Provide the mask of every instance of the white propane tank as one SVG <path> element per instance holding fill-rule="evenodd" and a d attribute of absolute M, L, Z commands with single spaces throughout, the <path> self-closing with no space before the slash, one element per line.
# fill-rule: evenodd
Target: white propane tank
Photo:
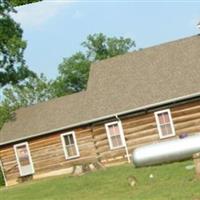
<path fill-rule="evenodd" d="M 200 134 L 194 134 L 196 135 L 189 136 L 182 139 L 175 139 L 167 141 L 161 141 L 161 142 L 143 146 L 135 149 L 132 155 L 133 162 L 136 167 L 146 166 L 165 163 L 174 161 L 183 160 L 189 158 L 191 158 L 194 153 L 200 152 Z"/>

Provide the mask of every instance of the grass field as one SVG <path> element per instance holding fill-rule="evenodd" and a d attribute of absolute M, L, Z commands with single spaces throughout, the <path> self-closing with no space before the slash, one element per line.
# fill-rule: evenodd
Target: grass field
<path fill-rule="evenodd" d="M 191 160 L 184 162 L 169 164 L 161 166 L 149 167 L 136 169 L 131 165 L 125 165 L 117 166 L 91 173 L 78 177 L 59 176 L 31 182 L 7 188 L 0 188 L 0 199 L 3 200 L 80 200 L 78 199 L 85 200 L 139 200 L 200 200 L 200 181 L 196 180 L 194 176 L 194 169 L 186 170 L 185 166 L 193 164 Z M 127 179 L 130 175 L 133 175 L 137 178 L 138 182 L 137 186 L 133 188 L 129 186 Z M 149 174 L 153 174 L 155 178 L 149 178 Z"/>

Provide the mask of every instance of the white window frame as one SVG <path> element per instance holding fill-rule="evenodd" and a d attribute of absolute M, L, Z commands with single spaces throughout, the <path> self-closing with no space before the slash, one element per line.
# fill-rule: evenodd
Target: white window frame
<path fill-rule="evenodd" d="M 35 172 L 33 164 L 32 159 L 30 152 L 29 146 L 28 142 L 25 142 L 21 143 L 14 145 L 14 149 L 17 162 L 19 171 L 20 172 L 20 176 L 25 176 L 34 174 Z M 17 148 L 21 146 L 24 146 L 25 145 L 27 150 L 30 164 L 31 168 L 31 173 L 23 173 L 19 159 L 17 152 Z"/>
<path fill-rule="evenodd" d="M 159 134 L 160 139 L 162 139 L 172 137 L 176 135 L 174 125 L 172 118 L 170 109 L 167 109 L 163 110 L 155 112 L 154 113 L 156 121 L 157 127 Z M 171 125 L 172 132 L 173 133 L 165 136 L 162 134 L 162 130 L 161 129 L 158 115 L 162 113 L 166 113 L 166 112 L 168 113 L 170 125 Z"/>
<path fill-rule="evenodd" d="M 69 132 L 61 134 L 61 140 L 62 144 L 65 157 L 66 161 L 67 160 L 80 157 L 79 147 L 78 149 L 78 147 L 76 138 L 75 133 L 76 132 L 72 131 L 70 132 Z M 67 151 L 64 137 L 68 135 L 71 135 L 72 134 L 74 142 L 75 147 L 77 154 L 78 155 L 72 156 L 68 156 L 68 152 Z"/>
<path fill-rule="evenodd" d="M 105 127 L 107 135 L 107 136 L 109 143 L 110 149 L 113 150 L 121 148 L 126 146 L 125 140 L 124 133 L 121 121 L 113 121 L 115 122 L 107 123 L 106 122 Z M 120 136 L 122 143 L 123 144 L 117 147 L 113 147 L 113 146 L 109 130 L 109 126 L 114 125 L 117 124 L 119 128 Z"/>

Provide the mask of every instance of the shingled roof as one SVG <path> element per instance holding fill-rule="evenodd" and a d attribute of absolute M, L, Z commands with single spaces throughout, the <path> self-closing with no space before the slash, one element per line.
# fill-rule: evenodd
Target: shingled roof
<path fill-rule="evenodd" d="M 200 36 L 198 35 L 187 38 L 152 47 L 139 51 L 111 58 L 94 64 L 91 70 L 88 85 L 88 91 L 90 91 L 90 96 L 95 114 L 101 116 L 108 114 L 120 112 L 166 101 L 189 95 L 200 94 Z"/>
<path fill-rule="evenodd" d="M 6 123 L 0 132 L 0 144 L 3 144 L 18 140 L 52 132 L 58 130 L 84 124 L 113 116 L 116 114 L 129 112 L 154 105 L 195 96 L 200 96 L 200 37 L 198 35 L 152 47 L 97 62 L 92 65 L 88 85 L 87 91 L 71 95 L 66 96 L 25 108 L 22 108 L 16 111 L 14 119 Z"/>

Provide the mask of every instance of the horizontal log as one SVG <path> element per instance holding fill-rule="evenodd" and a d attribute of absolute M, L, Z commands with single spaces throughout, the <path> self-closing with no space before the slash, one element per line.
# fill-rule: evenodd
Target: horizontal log
<path fill-rule="evenodd" d="M 141 119 L 135 120 L 136 119 L 131 119 L 133 120 L 128 122 L 124 120 L 122 124 L 123 124 L 123 128 L 125 129 L 129 127 L 135 127 L 151 123 L 155 123 L 155 119 L 153 114 L 152 113 L 151 117 L 147 117 L 144 115 L 141 116 Z"/>
<path fill-rule="evenodd" d="M 152 113 L 144 114 L 143 112 L 142 114 L 133 116 L 126 117 L 124 120 L 122 117 L 122 122 L 131 123 L 133 122 L 131 121 L 139 122 L 144 119 L 145 116 L 145 119 L 153 118 L 151 117 L 153 116 Z"/>
<path fill-rule="evenodd" d="M 89 133 L 91 134 L 83 137 L 76 137 L 77 141 L 81 142 L 84 141 L 84 142 L 91 141 L 93 139 L 91 133 Z"/>
<path fill-rule="evenodd" d="M 141 144 L 146 143 L 150 143 L 150 142 L 159 140 L 159 138 L 158 134 L 153 134 L 155 135 L 151 135 L 149 136 L 143 137 L 133 140 L 131 140 L 127 141 L 127 145 L 128 147 L 132 145 Z"/>
<path fill-rule="evenodd" d="M 122 156 L 126 155 L 125 148 L 122 148 L 118 150 L 114 150 L 107 152 L 101 153 L 99 156 L 99 158 L 103 159 L 114 158 L 112 157 Z"/>
<path fill-rule="evenodd" d="M 128 128 L 124 129 L 124 133 L 127 135 L 128 134 L 130 134 L 138 132 L 143 131 L 154 128 L 156 127 L 156 123 L 149 123 L 147 124 L 146 124 L 134 127 L 126 127 Z"/>
<path fill-rule="evenodd" d="M 107 138 L 107 134 L 105 133 L 100 134 L 102 135 L 96 135 L 94 138 L 95 143 L 96 142 L 100 140 L 106 140 Z"/>
<path fill-rule="evenodd" d="M 62 144 L 54 144 L 56 145 L 45 146 L 42 148 L 43 147 L 37 148 L 32 149 L 34 148 L 30 148 L 30 151 L 31 155 L 34 154 L 43 154 L 48 153 L 46 154 L 51 153 L 56 151 L 60 151 L 64 149 L 63 148 Z"/>
<path fill-rule="evenodd" d="M 173 109 L 172 111 L 172 115 L 173 117 L 177 117 L 185 115 L 193 114 L 198 113 L 200 112 L 200 105 L 197 105 L 193 107 L 188 107 L 182 110 L 179 109 L 174 111 Z"/>
<path fill-rule="evenodd" d="M 188 134 L 200 132 L 200 126 L 194 126 L 196 127 L 192 127 L 180 129 L 176 130 L 176 134 L 180 135 L 182 133 L 188 133 Z"/>
<path fill-rule="evenodd" d="M 154 129 L 148 129 L 144 131 L 133 133 L 134 134 L 125 135 L 126 140 L 133 140 L 143 137 L 147 137 L 148 136 L 157 134 L 157 132 L 158 132 L 156 128 L 152 128 Z"/>
<path fill-rule="evenodd" d="M 12 166 L 17 165 L 17 161 L 15 160 L 11 161 L 8 161 L 3 163 L 3 165 L 7 170 L 7 168 L 11 168 Z"/>
<path fill-rule="evenodd" d="M 108 139 L 107 138 L 104 140 L 100 140 L 97 142 L 96 143 L 95 147 L 96 145 L 96 148 L 101 148 L 103 146 L 108 146 L 109 142 L 108 144 Z"/>
<path fill-rule="evenodd" d="M 106 130 L 103 124 L 101 129 L 100 127 L 98 130 L 93 130 L 92 134 L 94 137 L 102 134 L 106 134 Z"/>
<path fill-rule="evenodd" d="M 176 123 L 185 122 L 191 120 L 200 119 L 200 113 L 194 113 L 196 114 L 191 114 L 178 117 L 174 118 L 173 117 L 173 121 L 176 125 Z"/>
<path fill-rule="evenodd" d="M 110 151 L 110 149 L 109 145 L 105 145 L 107 146 L 103 146 L 101 147 L 96 149 L 96 153 L 99 154 Z"/>
<path fill-rule="evenodd" d="M 1 160 L 3 163 L 12 162 L 16 162 L 16 157 L 14 156 L 10 157 L 12 156 L 5 156 L 7 157 L 2 157 Z"/>
<path fill-rule="evenodd" d="M 186 128 L 195 127 L 199 125 L 200 123 L 200 119 L 195 120 L 187 121 L 183 123 L 179 123 L 175 124 L 175 129 L 178 130 Z"/>
<path fill-rule="evenodd" d="M 138 144 L 132 144 L 128 146 L 128 149 L 129 153 L 133 153 L 134 149 L 135 149 L 139 147 L 147 145 L 153 143 L 151 141 L 149 142 L 150 141 Z"/>
<path fill-rule="evenodd" d="M 174 106 L 176 107 L 171 108 L 172 111 L 176 111 L 183 110 L 185 109 L 194 107 L 199 106 L 200 102 L 199 100 L 191 103 L 187 103 L 180 105 Z"/>
<path fill-rule="evenodd" d="M 10 149 L 0 151 L 0 157 L 10 156 L 14 154 L 14 148 L 12 147 L 13 148 L 8 148 Z"/>

